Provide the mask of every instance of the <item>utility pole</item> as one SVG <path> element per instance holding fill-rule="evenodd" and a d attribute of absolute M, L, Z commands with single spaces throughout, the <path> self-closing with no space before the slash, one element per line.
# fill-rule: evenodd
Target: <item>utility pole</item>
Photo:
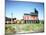
<path fill-rule="evenodd" d="M 13 13 L 11 13 L 11 25 L 13 22 Z"/>

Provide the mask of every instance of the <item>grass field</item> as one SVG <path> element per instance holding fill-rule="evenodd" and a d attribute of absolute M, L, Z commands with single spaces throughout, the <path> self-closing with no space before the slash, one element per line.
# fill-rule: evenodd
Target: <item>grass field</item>
<path fill-rule="evenodd" d="M 40 24 L 7 24 L 4 26 L 8 27 L 12 26 L 10 27 L 15 28 L 16 32 L 26 32 L 30 31 L 28 32 L 37 31 L 43 31 L 44 25 L 39 23 Z M 6 32 L 7 32 L 7 31 L 6 30 Z"/>

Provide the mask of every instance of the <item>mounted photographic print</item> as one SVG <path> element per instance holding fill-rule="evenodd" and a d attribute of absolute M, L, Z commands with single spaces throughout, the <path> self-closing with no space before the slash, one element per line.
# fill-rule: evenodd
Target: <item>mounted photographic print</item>
<path fill-rule="evenodd" d="M 6 35 L 10 35 L 18 33 L 39 33 L 44 32 L 44 3 L 40 2 L 35 2 L 23 1 L 17 1 L 9 0 L 5 0 L 5 33 Z"/>

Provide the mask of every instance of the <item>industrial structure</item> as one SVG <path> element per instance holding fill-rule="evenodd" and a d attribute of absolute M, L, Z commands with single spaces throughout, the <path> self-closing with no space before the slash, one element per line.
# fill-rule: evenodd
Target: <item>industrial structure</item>
<path fill-rule="evenodd" d="M 23 18 L 25 22 L 26 23 L 38 23 L 39 21 L 38 16 L 38 12 L 35 8 L 35 12 L 31 12 L 30 14 L 26 13 L 25 12 Z"/>

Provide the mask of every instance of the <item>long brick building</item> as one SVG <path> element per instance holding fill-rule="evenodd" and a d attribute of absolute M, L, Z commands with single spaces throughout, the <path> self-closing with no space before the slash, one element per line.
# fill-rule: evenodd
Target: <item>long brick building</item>
<path fill-rule="evenodd" d="M 39 22 L 38 16 L 38 12 L 35 8 L 35 12 L 31 12 L 30 14 L 26 13 L 25 12 L 23 18 L 25 22 L 26 23 L 35 23 Z"/>

